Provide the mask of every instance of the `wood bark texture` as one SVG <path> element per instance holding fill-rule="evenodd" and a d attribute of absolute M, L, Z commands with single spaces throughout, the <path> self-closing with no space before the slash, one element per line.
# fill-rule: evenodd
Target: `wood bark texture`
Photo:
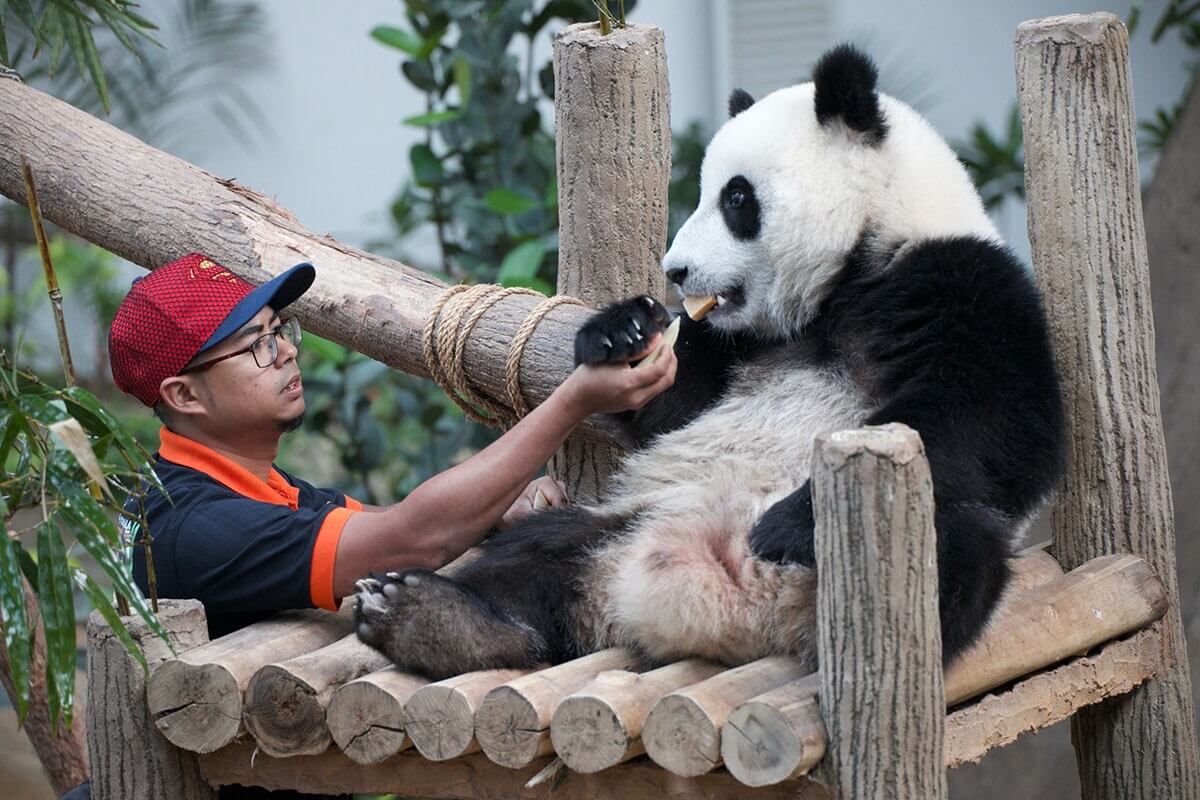
<path fill-rule="evenodd" d="M 83 718 L 86 706 L 77 696 L 72 724 L 68 726 L 61 717 L 53 731 L 47 696 L 46 675 L 46 642 L 40 619 L 40 608 L 36 597 L 26 584 L 25 588 L 27 616 L 33 635 L 29 667 L 30 681 L 29 701 L 22 727 L 31 744 L 55 793 L 62 794 L 86 780 L 89 774 L 85 753 Z M 16 688 L 13 682 L 8 655 L 3 639 L 3 624 L 0 622 L 0 681 L 8 696 L 12 707 L 16 709 Z"/>
<path fill-rule="evenodd" d="M 820 702 L 830 744 L 818 776 L 837 798 L 885 798 L 934 800 L 947 797 L 943 744 L 945 720 L 932 485 L 920 437 L 905 425 L 891 424 L 818 436 L 815 445 L 812 478 L 816 533 L 818 658 L 822 671 Z"/>
<path fill-rule="evenodd" d="M 89 674 L 87 711 L 88 749 L 92 772 L 91 796 L 97 800 L 159 800 L 167 797 L 182 800 L 216 800 L 216 792 L 202 779 L 196 755 L 176 748 L 158 732 L 146 703 L 146 678 L 142 666 L 132 657 L 98 612 L 92 612 L 88 624 L 88 652 Z M 200 602 L 162 600 L 157 616 L 176 651 L 195 647 L 207 642 L 207 624 Z M 139 617 L 127 617 L 123 621 L 151 668 L 172 656 L 169 648 Z"/>
<path fill-rule="evenodd" d="M 1081 712 L 1071 723 L 1084 798 L 1200 798 L 1200 770 L 1188 662 L 1178 600 L 1172 502 L 1160 409 L 1146 244 L 1142 215 L 1126 29 L 1115 15 L 1100 13 L 1049 18 L 1021 24 L 1016 35 L 1017 77 L 1025 140 L 1030 239 L 1036 276 L 1047 302 L 1070 427 L 1068 475 L 1051 514 L 1055 555 L 1067 569 L 1104 553 L 1131 552 L 1146 559 L 1166 586 L 1171 606 L 1163 620 L 1165 657 L 1176 660 L 1171 672 L 1129 694 Z"/>
<path fill-rule="evenodd" d="M 311 232 L 271 198 L 226 179 L 219 178 L 155 148 L 71 106 L 12 79 L 0 78 L 0 183 L 0 193 L 22 204 L 26 202 L 20 160 L 23 155 L 31 165 L 43 214 L 58 225 L 149 270 L 194 250 L 202 251 L 254 283 L 262 283 L 300 261 L 310 261 L 318 268 L 314 286 L 292 306 L 304 328 L 413 375 L 428 376 L 421 345 L 425 320 L 447 285 L 404 264 L 343 245 L 330 237 Z M 464 354 L 467 377 L 481 392 L 502 402 L 506 399 L 504 356 L 519 327 L 539 301 L 527 294 L 503 299 L 478 321 Z M 540 403 L 573 369 L 573 335 L 589 313 L 578 306 L 557 306 L 544 318 L 526 347 L 520 368 L 521 387 L 530 406 Z M 593 417 L 581 432 L 608 438 L 612 423 Z"/>
<path fill-rule="evenodd" d="M 287 660 L 265 665 L 256 672 L 247 685 L 244 697 L 243 718 L 246 727 L 266 753 L 279 757 L 316 754 L 325 750 L 333 740 L 326 721 L 326 712 L 331 694 L 340 684 L 385 667 L 390 663 L 388 658 L 359 640 L 356 634 L 349 635 L 324 647 Z"/>
<path fill-rule="evenodd" d="M 211 752 L 233 741 L 243 730 L 243 693 L 254 673 L 266 664 L 311 652 L 338 640 L 351 630 L 352 624 L 347 616 L 318 610 L 288 611 L 224 636 L 212 642 L 180 653 L 178 657 L 167 660 L 152 670 L 147 691 L 147 704 L 159 730 L 176 746 L 194 752 Z"/>
<path fill-rule="evenodd" d="M 572 25 L 559 32 L 554 44 L 556 146 L 559 202 L 559 246 L 558 293 L 577 297 L 596 307 L 643 292 L 663 300 L 664 280 L 660 264 L 666 245 L 668 208 L 667 192 L 671 169 L 671 138 L 665 42 L 661 28 L 634 24 L 601 37 L 597 22 Z M 609 444 L 594 444 L 576 437 L 568 441 L 551 462 L 551 473 L 567 484 L 570 494 L 577 499 L 594 498 L 620 460 L 620 450 Z"/>

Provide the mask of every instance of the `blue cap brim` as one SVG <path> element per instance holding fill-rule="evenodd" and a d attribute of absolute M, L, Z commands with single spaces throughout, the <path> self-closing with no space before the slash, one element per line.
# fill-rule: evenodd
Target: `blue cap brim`
<path fill-rule="evenodd" d="M 202 346 L 198 354 L 202 353 L 235 333 L 265 307 L 270 305 L 277 313 L 304 294 L 312 284 L 315 278 L 315 268 L 308 262 L 295 265 L 283 273 L 252 291 L 235 306 L 224 321 Z"/>

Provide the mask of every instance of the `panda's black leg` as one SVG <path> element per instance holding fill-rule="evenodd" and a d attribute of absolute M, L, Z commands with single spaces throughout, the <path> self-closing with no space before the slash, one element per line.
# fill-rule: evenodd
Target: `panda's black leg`
<path fill-rule="evenodd" d="M 803 486 L 769 508 L 751 530 L 750 545 L 753 553 L 764 560 L 782 564 L 795 563 L 815 568 L 814 532 L 815 528 L 810 482 L 806 482 Z"/>
<path fill-rule="evenodd" d="M 385 654 L 403 669 L 421 672 L 437 680 L 469 671 L 501 667 L 530 667 L 544 658 L 545 644 L 536 631 L 505 614 L 465 587 L 427 570 L 412 569 L 359 580 L 355 624 L 360 639 Z"/>
<path fill-rule="evenodd" d="M 1009 579 L 1012 550 L 1010 539 L 1011 522 L 1001 513 L 982 504 L 945 502 L 939 500 L 935 511 L 935 524 L 938 540 L 939 597 L 944 663 L 949 663 L 978 638 L 991 614 Z"/>
<path fill-rule="evenodd" d="M 481 555 L 448 578 L 425 570 L 409 570 L 360 581 L 356 616 L 359 638 L 392 658 L 400 667 L 440 678 L 474 670 L 508 667 L 527 667 L 543 661 L 557 662 L 581 655 L 588 645 L 577 638 L 576 611 L 584 598 L 584 578 L 595 546 L 614 530 L 614 522 L 577 509 L 562 509 L 537 513 L 513 528 L 497 533 L 483 546 Z"/>

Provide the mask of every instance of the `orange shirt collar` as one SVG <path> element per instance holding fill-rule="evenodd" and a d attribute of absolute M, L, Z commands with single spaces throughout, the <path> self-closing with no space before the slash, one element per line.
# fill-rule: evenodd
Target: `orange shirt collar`
<path fill-rule="evenodd" d="M 233 491 L 245 497 L 262 502 L 288 506 L 294 510 L 298 508 L 299 489 L 293 486 L 272 466 L 266 482 L 235 462 L 200 443 L 175 433 L 164 427 L 160 431 L 160 442 L 159 455 L 166 460 L 204 473 Z"/>

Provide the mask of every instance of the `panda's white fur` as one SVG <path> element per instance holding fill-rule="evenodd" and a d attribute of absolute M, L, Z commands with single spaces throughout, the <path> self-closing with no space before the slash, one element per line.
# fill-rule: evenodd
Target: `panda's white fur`
<path fill-rule="evenodd" d="M 406 667 L 441 677 L 468 670 L 560 660 L 613 644 L 631 646 L 658 661 L 698 655 L 732 664 L 776 653 L 814 661 L 815 574 L 811 557 L 813 525 L 808 479 L 814 439 L 822 433 L 896 420 L 913 424 L 925 438 L 938 500 L 943 631 L 949 657 L 976 637 L 1007 579 L 1006 560 L 1018 522 L 1046 497 L 1062 466 L 1061 412 L 1040 303 L 1025 271 L 1007 254 L 962 166 L 944 141 L 907 105 L 874 91 L 874 69 L 861 53 L 842 47 L 826 56 L 814 82 L 781 89 L 756 102 L 746 95 L 706 149 L 699 206 L 676 235 L 662 267 L 685 294 L 723 297 L 702 325 L 683 325 L 678 384 L 632 419 L 644 446 L 626 458 L 600 502 L 583 508 L 545 513 L 495 538 L 482 555 L 449 579 L 416 570 L 363 584 L 358 617 L 360 637 Z M 578 333 L 575 355 L 580 362 L 620 361 L 622 333 L 664 323 L 646 297 L 606 308 Z M 946 269 L 973 271 L 945 282 Z M 896 296 L 911 290 L 915 311 Z M 969 423 L 972 413 L 989 420 L 983 427 Z M 728 192 L 745 184 L 736 205 Z"/>
<path fill-rule="evenodd" d="M 948 235 L 970 235 L 997 242 L 1001 240 L 966 172 L 950 148 L 922 117 L 902 102 L 884 94 L 877 95 L 890 130 L 878 147 L 862 147 L 861 136 L 841 124 L 821 125 L 812 111 L 815 87 L 812 82 L 776 90 L 721 126 L 707 148 L 701 174 L 701 195 L 698 207 L 680 229 L 662 264 L 667 272 L 679 264 L 691 264 L 690 294 L 713 294 L 745 279 L 748 303 L 735 315 L 712 314 L 711 324 L 729 330 L 750 328 L 788 338 L 812 319 L 827 289 L 865 229 L 871 228 L 881 237 L 874 244 L 882 249 Z M 719 216 L 718 195 L 728 181 L 740 173 L 757 188 L 762 209 L 764 234 L 752 243 L 737 242 Z"/>

